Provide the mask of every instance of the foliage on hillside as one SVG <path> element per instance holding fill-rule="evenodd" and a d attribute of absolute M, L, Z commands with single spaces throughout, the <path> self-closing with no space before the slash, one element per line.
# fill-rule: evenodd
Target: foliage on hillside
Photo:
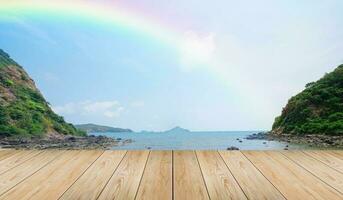
<path fill-rule="evenodd" d="M 60 134 L 85 135 L 85 133 L 76 129 L 72 124 L 69 124 L 64 121 L 63 117 L 56 115 L 51 109 L 48 104 L 24 69 L 9 57 L 9 55 L 0 49 L 0 136 L 14 136 L 18 135 L 35 136 L 39 136 L 47 134 Z"/>
<path fill-rule="evenodd" d="M 306 85 L 306 89 L 297 95 L 291 98 L 286 106 L 283 110 L 281 116 L 277 117 L 273 125 L 272 133 L 300 134 L 298 135 L 308 134 L 343 135 L 343 65 L 339 65 L 333 72 L 327 74 L 322 78 L 316 82 L 309 83 Z"/>

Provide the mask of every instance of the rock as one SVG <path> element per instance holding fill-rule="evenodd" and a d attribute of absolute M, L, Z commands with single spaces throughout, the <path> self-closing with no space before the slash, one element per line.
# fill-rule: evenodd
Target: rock
<path fill-rule="evenodd" d="M 0 145 L 9 145 L 10 143 L 6 141 L 2 141 L 1 140 Z"/>
<path fill-rule="evenodd" d="M 288 148 L 284 148 L 284 150 L 288 150 Z"/>
<path fill-rule="evenodd" d="M 258 132 L 260 133 L 255 134 L 257 133 L 253 133 L 253 134 L 246 137 L 245 139 L 252 140 L 262 140 L 267 139 L 269 134 L 268 134 L 265 132 Z"/>
<path fill-rule="evenodd" d="M 271 134 L 267 137 L 269 137 L 280 142 L 294 143 L 299 144 L 303 144 L 307 145 L 311 147 L 315 147 L 326 148 L 330 147 L 339 148 L 343 148 L 343 134 L 342 136 L 322 135 L 318 134 L 306 135 L 299 135 L 281 134 L 277 135 Z"/>
<path fill-rule="evenodd" d="M 74 141 L 72 142 L 76 141 L 76 138 L 72 136 L 73 137 L 69 137 L 68 140 L 70 141 Z"/>
<path fill-rule="evenodd" d="M 225 150 L 239 150 L 239 148 L 234 146 L 230 146 L 232 147 L 229 147 Z"/>
<path fill-rule="evenodd" d="M 325 143 L 329 144 L 333 144 L 335 142 L 329 139 L 324 141 L 326 142 Z"/>
<path fill-rule="evenodd" d="M 114 146 L 118 145 L 118 140 L 111 138 L 103 136 L 89 136 L 81 137 L 68 136 L 61 138 L 37 138 L 39 137 L 29 139 L 23 138 L 19 139 L 11 138 L 0 138 L 0 148 L 4 148 L 27 149 L 107 149 Z M 131 142 L 128 139 L 127 143 Z"/>
<path fill-rule="evenodd" d="M 24 139 L 23 139 L 19 141 L 20 144 L 24 144 L 29 142 L 28 141 Z"/>

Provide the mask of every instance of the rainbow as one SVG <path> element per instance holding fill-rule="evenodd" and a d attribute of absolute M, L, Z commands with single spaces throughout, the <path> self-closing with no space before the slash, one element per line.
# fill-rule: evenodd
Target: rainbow
<path fill-rule="evenodd" d="M 30 1 L 8 0 L 0 2 L 0 20 L 10 17 L 37 17 L 41 16 L 45 18 L 72 20 L 79 20 L 103 25 L 125 30 L 131 31 L 140 35 L 149 37 L 162 43 L 169 45 L 176 45 L 182 42 L 182 33 L 165 26 L 147 17 L 128 11 L 113 4 L 107 5 L 96 3 L 92 3 L 88 1 L 75 0 L 71 1 Z"/>

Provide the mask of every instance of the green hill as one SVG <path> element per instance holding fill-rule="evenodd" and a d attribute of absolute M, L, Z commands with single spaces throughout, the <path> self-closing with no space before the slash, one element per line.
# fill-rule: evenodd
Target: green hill
<path fill-rule="evenodd" d="M 78 129 L 89 133 L 94 132 L 132 132 L 132 130 L 128 129 L 117 128 L 113 127 L 99 125 L 93 124 L 79 124 L 81 125 L 76 125 L 74 126 Z"/>
<path fill-rule="evenodd" d="M 339 65 L 333 72 L 327 74 L 319 80 L 315 82 L 308 83 L 305 90 L 290 99 L 287 105 L 283 108 L 281 116 L 276 118 L 272 129 L 272 133 L 277 134 L 295 134 L 299 135 L 312 134 L 337 135 L 343 135 L 343 65 Z"/>
<path fill-rule="evenodd" d="M 18 65 L 15 61 L 11 59 L 9 55 L 0 49 L 0 136 L 38 136 L 62 134 L 67 135 L 67 134 L 76 135 L 85 135 L 85 133 L 76 129 L 73 125 L 65 122 L 63 117 L 59 116 L 53 112 L 38 89 L 36 87 L 34 82 L 25 71 L 22 67 Z"/>

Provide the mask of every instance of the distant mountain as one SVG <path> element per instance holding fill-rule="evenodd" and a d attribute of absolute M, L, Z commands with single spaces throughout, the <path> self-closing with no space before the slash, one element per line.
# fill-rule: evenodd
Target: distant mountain
<path fill-rule="evenodd" d="M 334 71 L 327 74 L 316 82 L 309 83 L 306 85 L 306 89 L 291 98 L 283 109 L 281 115 L 275 119 L 272 130 L 272 133 L 277 134 L 292 134 L 297 135 L 314 134 L 337 135 L 343 135 L 343 65 L 339 65 Z"/>
<path fill-rule="evenodd" d="M 190 132 L 190 130 L 185 129 L 178 126 L 175 127 L 169 130 L 163 132 Z"/>
<path fill-rule="evenodd" d="M 72 124 L 66 123 L 62 117 L 54 113 L 50 107 L 49 104 L 37 88 L 34 82 L 22 67 L 18 64 L 6 53 L 0 49 L 0 136 L 4 137 L 9 136 L 43 136 L 50 135 L 48 136 L 71 135 L 85 135 L 85 133 L 76 129 Z"/>
<path fill-rule="evenodd" d="M 130 129 L 116 128 L 114 127 L 98 125 L 89 123 L 90 124 L 83 124 L 75 125 L 76 128 L 80 130 L 85 131 L 88 133 L 97 132 L 134 132 Z"/>

